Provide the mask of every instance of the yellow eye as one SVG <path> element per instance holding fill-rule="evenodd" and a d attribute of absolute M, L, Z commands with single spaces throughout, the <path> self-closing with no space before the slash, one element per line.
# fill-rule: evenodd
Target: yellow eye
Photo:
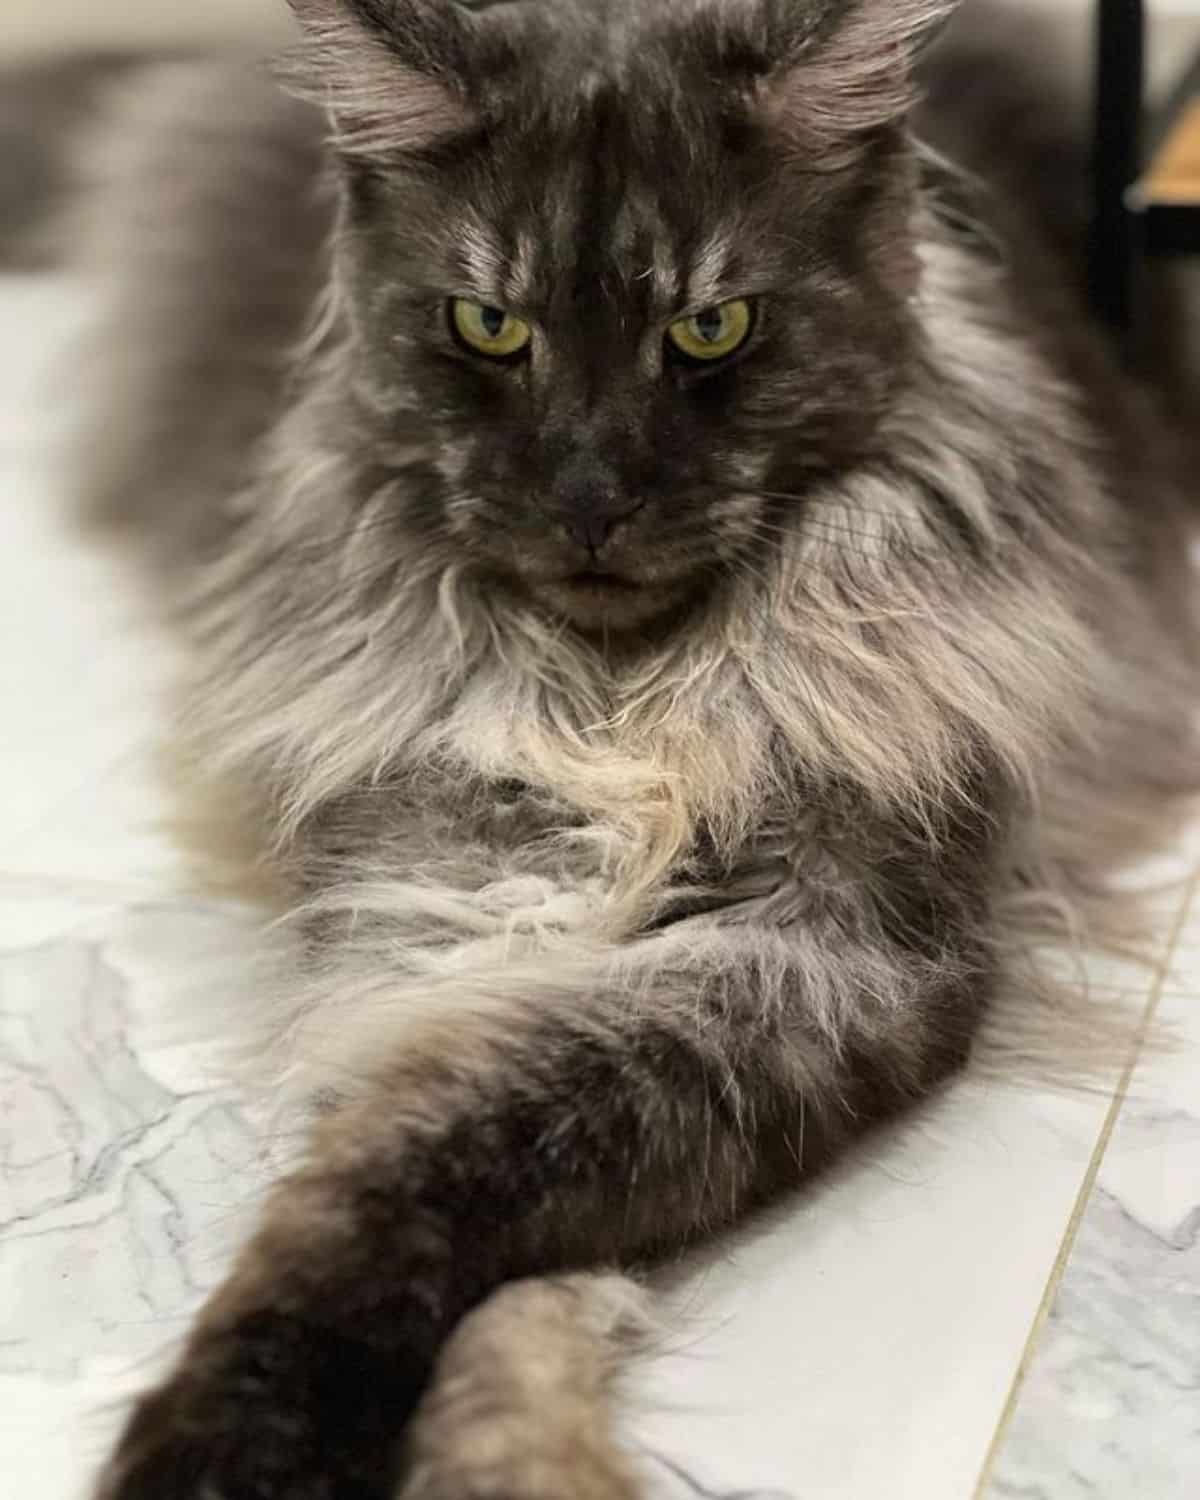
<path fill-rule="evenodd" d="M 746 299 L 738 299 L 702 311 L 696 315 L 679 320 L 669 327 L 668 336 L 675 349 L 692 361 L 711 362 L 726 358 L 743 345 L 750 333 L 753 321 L 751 304 Z"/>
<path fill-rule="evenodd" d="M 460 339 L 473 351 L 492 358 L 503 359 L 510 358 L 522 352 L 531 343 L 532 333 L 528 324 L 501 309 L 457 297 L 451 304 L 451 317 L 454 330 Z"/>

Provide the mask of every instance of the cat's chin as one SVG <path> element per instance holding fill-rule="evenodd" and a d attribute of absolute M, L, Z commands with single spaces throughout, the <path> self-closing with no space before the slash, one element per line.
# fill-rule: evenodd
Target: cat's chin
<path fill-rule="evenodd" d="M 540 581 L 530 589 L 540 604 L 586 633 L 619 633 L 640 630 L 673 618 L 690 603 L 694 583 L 689 579 L 643 583 L 634 582 L 618 575 L 599 572 L 582 572 L 561 578 Z"/>

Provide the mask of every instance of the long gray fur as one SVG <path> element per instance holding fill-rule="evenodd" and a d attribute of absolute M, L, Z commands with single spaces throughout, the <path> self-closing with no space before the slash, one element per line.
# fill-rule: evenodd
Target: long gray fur
<path fill-rule="evenodd" d="M 1105 872 L 1156 835 L 1194 779 L 1181 441 L 1162 419 L 1161 395 L 1128 382 L 1080 306 L 1070 194 L 1045 233 L 1032 194 L 980 191 L 927 143 L 991 162 L 986 109 L 965 144 L 953 112 L 967 33 L 932 58 L 918 148 L 916 56 L 954 7 L 946 0 L 586 0 L 465 7 L 420 0 L 294 0 L 309 41 L 285 66 L 289 91 L 229 64 L 169 67 L 130 93 L 95 172 L 109 184 L 89 240 L 91 263 L 113 286 L 95 425 L 87 444 L 88 508 L 140 546 L 193 653 L 180 734 L 199 780 L 235 784 L 284 895 L 293 948 L 259 1013 L 290 1087 L 327 1105 L 303 1164 L 282 1183 L 232 1278 L 202 1315 L 175 1375 L 136 1412 L 102 1483 L 106 1500 L 314 1500 L 633 1497 L 640 1480 L 609 1434 L 605 1390 L 645 1314 L 628 1274 L 809 1179 L 862 1131 L 927 1095 L 964 1062 L 990 1001 L 1028 979 L 1031 949 L 1101 913 Z M 665 361 L 664 327 L 699 304 L 757 297 L 753 338 L 729 364 L 703 376 Z M 536 331 L 526 363 L 488 367 L 452 340 L 443 309 L 453 295 L 518 309 Z M 609 540 L 590 557 L 560 520 L 581 476 L 630 502 Z"/>

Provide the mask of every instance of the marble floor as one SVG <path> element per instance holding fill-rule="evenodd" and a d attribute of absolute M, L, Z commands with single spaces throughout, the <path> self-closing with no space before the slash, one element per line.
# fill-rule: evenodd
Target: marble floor
<path fill-rule="evenodd" d="M 1106 1089 L 1068 1096 L 969 1078 L 921 1115 L 884 1137 L 805 1200 L 672 1279 L 665 1343 L 631 1380 L 629 1430 L 664 1496 L 779 1494 L 802 1500 L 1180 1500 L 1200 1490 L 1200 905 L 1187 878 L 1161 898 L 1161 965 L 1106 975 L 1136 1010 L 1157 1010 L 1181 1036 L 1174 1053 L 1155 1052 Z M 194 897 L 166 838 L 149 760 L 158 721 L 155 691 L 170 661 L 113 564 L 74 541 L 60 513 L 53 452 L 64 421 L 65 352 L 84 310 L 79 290 L 53 281 L 0 282 L 0 994 L 0 1493 L 28 1500 L 76 1500 L 120 1415 L 121 1398 L 151 1377 L 241 1235 L 264 1181 L 259 1148 L 245 1105 L 206 1076 L 200 1056 L 164 1025 L 176 996 L 201 990 L 214 960 L 245 940 L 245 914 Z"/>

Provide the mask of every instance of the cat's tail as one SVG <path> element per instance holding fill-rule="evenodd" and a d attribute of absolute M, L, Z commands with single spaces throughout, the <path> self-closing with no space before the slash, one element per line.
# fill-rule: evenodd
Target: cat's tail
<path fill-rule="evenodd" d="M 614 1273 L 569 1275 L 514 1282 L 502 1287 L 463 1320 L 440 1353 L 431 1385 L 408 1435 L 400 1500 L 462 1500 L 463 1496 L 520 1495 L 523 1500 L 559 1500 L 564 1475 L 570 1475 L 574 1500 L 635 1500 L 644 1493 L 634 1458 L 617 1439 L 613 1389 L 627 1357 L 647 1342 L 651 1326 L 644 1292 L 628 1277 Z"/>
<path fill-rule="evenodd" d="M 0 269 L 23 271 L 55 269 L 71 260 L 75 206 L 91 187 L 91 156 L 86 146 L 104 115 L 110 91 L 131 81 L 156 60 L 143 54 L 105 51 L 25 60 L 0 71 Z"/>
<path fill-rule="evenodd" d="M 324 250 L 333 220 L 332 194 L 324 188 L 324 121 L 320 112 L 283 94 L 257 55 L 161 58 L 104 90 L 93 129 L 76 137 L 84 188 L 69 211 L 71 261 L 95 296 L 92 334 L 80 347 L 72 377 L 87 396 L 85 418 L 71 466 L 80 519 L 144 548 L 168 591 L 192 577 L 196 560 L 220 549 L 236 520 L 227 501 L 244 485 L 249 457 L 277 414 L 293 350 L 303 338 L 324 278 Z"/>

